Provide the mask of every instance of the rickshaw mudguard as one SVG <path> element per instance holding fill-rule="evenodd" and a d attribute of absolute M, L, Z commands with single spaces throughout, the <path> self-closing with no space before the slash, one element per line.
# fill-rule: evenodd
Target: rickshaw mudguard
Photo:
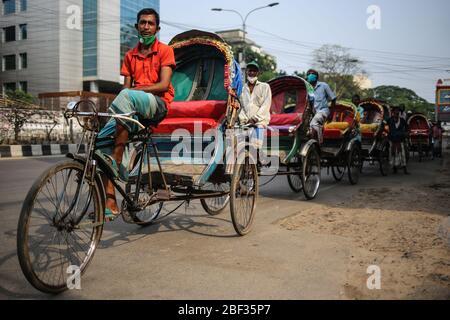
<path fill-rule="evenodd" d="M 101 177 L 100 172 L 97 171 L 97 173 L 95 179 L 96 182 L 99 187 L 99 190 L 102 202 L 104 205 L 106 202 L 106 196 L 105 189 L 103 183 L 103 181 Z M 77 154 L 70 153 L 66 154 L 66 157 L 75 161 L 83 165 L 83 167 L 86 163 L 86 159 L 87 160 L 85 156 L 78 155 L 78 154 Z"/>
<path fill-rule="evenodd" d="M 318 141 L 311 139 L 305 144 L 304 145 L 301 150 L 300 154 L 302 157 L 306 157 L 309 151 L 312 147 L 318 148 Z"/>
<path fill-rule="evenodd" d="M 224 140 L 223 138 L 224 134 L 221 127 L 216 130 L 215 145 L 214 154 L 212 159 L 206 168 L 203 173 L 195 183 L 196 185 L 201 186 L 208 182 L 211 176 L 213 175 L 219 164 L 223 163 L 224 147 Z"/>
<path fill-rule="evenodd" d="M 355 144 L 359 146 L 361 149 L 361 144 L 360 137 L 356 136 L 357 137 L 352 138 L 349 142 L 346 148 L 345 147 L 346 151 L 350 152 L 353 148 L 353 147 Z"/>
<path fill-rule="evenodd" d="M 292 149 L 291 150 L 286 157 L 286 158 L 284 161 L 284 163 L 288 163 L 298 154 L 301 147 L 302 139 L 301 133 L 300 131 L 302 130 L 297 129 Z"/>

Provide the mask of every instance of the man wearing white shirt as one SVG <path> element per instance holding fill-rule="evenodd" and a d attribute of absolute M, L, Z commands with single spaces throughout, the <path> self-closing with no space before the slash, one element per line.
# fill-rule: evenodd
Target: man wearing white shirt
<path fill-rule="evenodd" d="M 240 122 L 243 125 L 251 124 L 259 128 L 267 128 L 270 122 L 270 110 L 272 102 L 272 94 L 270 86 L 266 83 L 258 81 L 259 71 L 259 67 L 256 62 L 252 62 L 247 65 L 247 80 L 242 92 L 241 99 L 242 109 L 239 116 Z"/>

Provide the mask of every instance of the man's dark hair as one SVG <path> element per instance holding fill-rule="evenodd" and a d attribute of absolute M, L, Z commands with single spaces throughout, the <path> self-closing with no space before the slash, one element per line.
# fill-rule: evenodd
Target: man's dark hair
<path fill-rule="evenodd" d="M 151 8 L 145 8 L 141 10 L 140 10 L 138 14 L 137 15 L 137 23 L 139 23 L 141 15 L 154 15 L 156 19 L 156 23 L 159 28 L 160 22 L 160 18 L 159 13 L 155 10 Z"/>

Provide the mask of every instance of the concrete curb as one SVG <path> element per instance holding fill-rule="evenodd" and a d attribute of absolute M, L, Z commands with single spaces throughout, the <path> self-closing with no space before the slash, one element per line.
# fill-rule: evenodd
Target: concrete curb
<path fill-rule="evenodd" d="M 51 144 L 49 145 L 18 145 L 0 146 L 0 158 L 30 157 L 39 156 L 45 156 L 64 155 L 68 153 L 77 153 L 78 147 L 80 145 L 74 144 Z M 80 149 L 80 153 L 84 153 L 87 147 L 83 144 Z"/>

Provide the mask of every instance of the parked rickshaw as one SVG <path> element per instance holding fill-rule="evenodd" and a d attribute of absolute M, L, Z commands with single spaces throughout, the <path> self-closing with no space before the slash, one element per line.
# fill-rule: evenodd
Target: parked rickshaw
<path fill-rule="evenodd" d="M 231 159 L 226 157 L 225 130 L 233 134 L 239 102 L 236 98 L 242 88 L 239 65 L 234 61 L 231 49 L 218 35 L 194 30 L 176 36 L 169 44 L 174 48 L 177 64 L 173 81 L 177 93 L 167 118 L 159 124 L 140 120 L 134 114 L 116 115 L 99 112 L 93 101 L 82 101 L 71 104 L 65 117 L 77 119 L 84 130 L 84 135 L 81 144 L 86 143 L 86 155 L 68 154 L 70 160 L 57 164 L 45 171 L 32 187 L 25 200 L 20 216 L 17 234 L 18 257 L 24 275 L 36 289 L 49 293 L 58 293 L 67 290 L 68 267 L 77 266 L 79 274 L 83 274 L 92 260 L 100 240 L 105 222 L 105 201 L 106 197 L 101 175 L 108 177 L 123 198 L 122 215 L 126 222 L 146 226 L 155 221 L 163 203 L 201 199 L 206 210 L 212 214 L 218 213 L 230 202 L 232 222 L 237 234 L 242 235 L 249 233 L 253 222 L 258 191 L 258 175 L 255 161 L 251 162 L 246 149 L 230 151 Z M 113 143 L 107 133 L 99 136 L 101 118 L 118 118 L 136 123 L 142 131 L 130 138 L 129 145 L 133 145 L 129 162 L 130 175 L 127 181 L 123 181 L 119 174 L 111 169 L 99 152 Z M 189 146 L 194 146 L 194 153 L 189 150 Z M 221 200 L 208 203 L 208 199 Z"/>
<path fill-rule="evenodd" d="M 414 113 L 409 117 L 407 122 L 408 126 L 409 144 L 409 151 L 418 154 L 419 160 L 421 162 L 425 156 L 428 157 L 431 155 L 433 147 L 432 144 L 432 132 L 431 125 L 428 119 L 424 114 L 420 113 Z"/>
<path fill-rule="evenodd" d="M 363 109 L 364 114 L 361 120 L 360 127 L 362 139 L 362 155 L 363 161 L 371 163 L 371 164 L 378 163 L 380 171 L 383 176 L 387 176 L 389 169 L 389 147 L 388 132 L 389 130 L 387 125 L 390 115 L 390 108 L 386 103 L 373 99 L 367 99 L 360 103 L 359 107 Z"/>
<path fill-rule="evenodd" d="M 267 132 L 267 142 L 264 146 L 263 153 L 269 158 L 275 157 L 278 158 L 278 169 L 276 173 L 277 176 L 286 175 L 290 188 L 297 193 L 303 192 L 306 198 L 310 200 L 315 198 L 319 190 L 321 178 L 321 170 L 319 148 L 317 141 L 308 137 L 308 132 L 309 126 L 312 116 L 312 105 L 309 99 L 308 92 L 313 92 L 313 89 L 309 83 L 303 79 L 295 76 L 284 76 L 268 81 L 272 91 L 271 119 Z M 273 165 L 273 161 L 269 164 Z"/>
<path fill-rule="evenodd" d="M 324 127 L 323 134 L 323 143 L 321 146 L 321 162 L 322 166 L 332 170 L 332 175 L 336 181 L 341 181 L 347 171 L 350 184 L 354 185 L 358 183 L 363 160 L 361 148 L 360 121 L 360 116 L 355 105 L 349 102 L 339 101 L 334 108 L 330 108 L 330 117 Z"/>

